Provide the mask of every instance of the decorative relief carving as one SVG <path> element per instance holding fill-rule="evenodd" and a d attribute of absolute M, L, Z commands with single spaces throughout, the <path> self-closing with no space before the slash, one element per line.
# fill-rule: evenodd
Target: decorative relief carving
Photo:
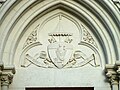
<path fill-rule="evenodd" d="M 107 73 L 106 75 L 108 79 L 108 81 L 109 81 L 111 85 L 117 84 L 118 86 L 118 80 L 119 80 L 117 76 L 118 75 L 112 75 L 111 73 Z"/>
<path fill-rule="evenodd" d="M 105 69 L 106 73 L 107 80 L 110 82 L 111 86 L 114 85 L 118 85 L 119 83 L 119 74 L 117 73 L 116 66 L 109 64 L 107 64 Z"/>
<path fill-rule="evenodd" d="M 7 74 L 3 74 L 1 77 L 1 85 L 7 85 L 11 84 L 11 83 L 13 79 L 13 74 L 9 73 Z"/>
<path fill-rule="evenodd" d="M 37 43 L 37 31 L 39 28 L 39 24 L 35 29 L 28 37 L 23 47 L 23 49 L 31 44 L 35 43 L 36 41 Z"/>
<path fill-rule="evenodd" d="M 97 48 L 97 46 L 93 38 L 83 25 L 80 26 L 82 26 L 83 34 L 82 40 L 87 43 L 91 44 Z"/>
<path fill-rule="evenodd" d="M 58 69 L 65 68 L 71 68 L 82 67 L 86 65 L 89 65 L 93 67 L 97 67 L 101 65 L 99 64 L 97 64 L 96 61 L 96 54 L 91 50 L 93 49 L 87 49 L 89 50 L 89 54 L 88 56 L 82 48 L 82 51 L 79 47 L 77 43 L 76 45 L 78 46 L 74 46 L 75 43 L 73 43 L 74 39 L 73 40 L 74 31 L 73 33 L 65 32 L 65 31 L 60 29 L 61 25 L 62 15 L 58 15 L 59 19 L 59 23 L 57 24 L 60 26 L 57 26 L 59 30 L 57 30 L 51 33 L 46 33 L 48 34 L 48 38 L 49 44 L 45 45 L 47 46 L 45 50 L 42 48 L 43 49 L 39 51 L 41 52 L 35 51 L 36 53 L 34 55 L 26 51 L 25 55 L 22 56 L 24 56 L 24 60 L 29 62 L 26 65 L 25 61 L 21 66 L 26 67 L 31 66 L 29 65 L 33 64 L 39 67 L 48 68 L 60 68 Z M 96 45 L 94 40 L 88 31 L 84 28 L 83 30 L 83 34 L 84 34 L 82 38 L 83 38 L 83 42 L 84 41 L 87 43 L 93 44 L 95 47 Z M 36 42 L 37 38 L 37 32 L 38 28 L 36 31 L 33 31 L 28 38 L 26 42 L 24 47 L 26 47 L 28 46 L 32 43 Z M 78 43 L 80 42 L 75 42 Z M 36 49 L 37 50 L 40 48 Z M 81 34 L 80 36 L 82 36 Z M 75 35 L 74 37 L 76 37 Z"/>
<path fill-rule="evenodd" d="M 47 52 L 46 51 L 42 51 L 38 53 L 33 57 L 28 54 L 26 54 L 26 59 L 30 62 L 31 62 L 28 66 L 32 63 L 40 67 L 49 68 L 55 68 L 53 67 L 62 68 L 66 68 L 79 67 L 86 66 L 84 65 L 88 64 L 94 67 L 98 67 L 99 65 L 96 64 L 95 60 L 95 56 L 93 53 L 90 57 L 86 57 L 88 56 L 86 55 L 81 51 L 79 49 L 73 52 L 73 47 L 70 43 L 70 41 L 68 44 L 69 38 L 66 44 L 66 40 L 63 42 L 58 42 L 54 39 L 56 38 L 53 39 L 57 42 L 50 42 L 50 43 L 47 48 Z M 64 35 L 65 37 L 68 35 Z M 90 62 L 94 61 L 93 62 L 93 63 Z M 48 52 L 48 54 L 46 53 Z"/>

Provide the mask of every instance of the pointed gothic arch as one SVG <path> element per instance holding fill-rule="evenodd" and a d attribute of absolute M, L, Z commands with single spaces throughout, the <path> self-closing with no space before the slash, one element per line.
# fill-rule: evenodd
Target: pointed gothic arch
<path fill-rule="evenodd" d="M 15 57 L 16 53 L 22 52 L 21 51 L 16 51 L 16 49 L 17 49 L 21 39 L 27 31 L 29 27 L 35 23 L 38 19 L 40 19 L 51 12 L 56 10 L 59 9 L 68 14 L 69 14 L 74 17 L 81 22 L 89 29 L 89 33 L 93 36 L 99 48 L 99 51 L 103 68 L 104 68 L 105 64 L 113 64 L 120 59 L 120 52 L 119 48 L 120 44 L 120 30 L 119 32 L 120 27 L 119 23 L 120 21 L 119 17 L 120 15 L 119 11 L 116 7 L 112 1 L 103 1 L 79 0 L 53 0 L 48 1 L 38 0 L 24 1 L 16 0 L 18 1 L 11 0 L 7 0 L 0 9 L 1 14 L 0 15 L 0 42 L 1 40 L 0 47 L 0 58 L 1 62 L 4 67 L 11 66 L 13 67 L 15 62 Z M 24 38 L 27 39 L 27 37 Z"/>
<path fill-rule="evenodd" d="M 95 37 L 98 39 L 99 45 L 100 43 L 103 50 L 105 58 L 105 63 L 114 63 L 114 61 L 111 61 L 112 56 L 113 57 L 117 59 L 118 59 L 118 51 L 116 47 L 116 42 L 117 42 L 116 40 L 118 39 L 114 39 L 115 35 L 112 34 L 115 34 L 111 32 L 114 32 L 109 29 L 113 29 L 111 30 L 115 29 L 112 27 L 113 25 L 111 26 L 109 22 L 106 22 L 107 23 L 109 23 L 107 24 L 105 24 L 105 18 L 106 18 L 104 13 L 101 17 L 101 15 L 98 14 L 97 15 L 99 9 L 99 13 L 101 9 L 97 8 L 96 9 L 89 5 L 89 3 L 92 4 L 91 2 L 86 2 L 88 1 L 84 2 L 84 1 L 79 3 L 81 4 L 82 3 L 88 3 L 84 5 L 88 5 L 86 6 L 82 6 L 84 7 L 80 6 L 79 9 L 76 3 L 76 6 L 75 6 L 67 1 L 55 1 L 50 3 L 44 7 L 40 9 L 39 10 L 34 12 L 36 14 L 32 14 L 32 16 L 27 19 L 28 21 L 28 23 L 32 21 L 33 22 L 35 20 L 36 16 L 37 16 L 41 17 L 40 16 L 45 14 L 45 12 L 47 13 L 51 11 L 52 10 L 59 8 L 64 10 L 64 11 L 68 12 L 78 18 L 82 21 L 93 31 L 90 32 L 94 33 Z M 9 35 L 11 31 L 15 26 L 16 24 L 14 23 L 18 22 L 21 16 L 22 15 L 26 13 L 27 12 L 23 12 L 19 13 L 19 16 L 17 16 L 16 14 L 12 20 L 14 21 L 13 24 L 12 23 L 8 23 L 12 25 L 9 27 L 9 25 L 7 26 L 5 30 L 9 30 L 8 33 L 7 38 L 6 36 L 5 40 L 3 39 L 1 40 L 5 43 L 0 45 L 3 46 L 2 51 L 3 51 L 5 45 L 4 45 L 6 42 Z M 89 9 L 86 7 L 89 6 L 91 7 L 90 10 L 94 10 L 93 14 L 96 14 L 95 17 L 99 18 L 99 17 L 101 18 L 97 20 L 102 20 L 101 22 L 104 26 L 106 28 L 100 28 L 102 27 L 98 25 L 96 21 L 95 23 L 95 19 L 90 16 L 92 14 L 88 14 L 86 8 Z M 105 38 L 103 37 L 107 36 L 107 35 L 105 32 L 106 35 L 104 35 L 102 29 L 108 30 L 108 39 L 107 37 Z M 15 16 L 19 17 L 14 20 Z M 14 49 L 12 50 L 10 51 L 13 52 L 16 50 Z M 113 55 L 113 51 L 117 54 Z M 33 5 L 37 5 L 33 3 L 34 4 L 30 6 L 34 7 Z M 28 9 L 22 9 L 25 11 Z M 16 46 L 12 45 L 10 45 L 14 47 L 13 48 Z M 13 58 L 11 58 L 10 63 L 12 59 L 13 61 Z M 15 41 L 13 41 L 17 43 L 19 42 Z M 113 39 L 113 40 L 110 40 L 110 39 L 110 38 Z M 24 29 L 26 26 L 23 27 L 23 28 Z M 21 29 L 20 27 L 21 31 L 24 31 Z M 105 43 L 108 42 L 110 44 Z M 108 27 L 108 24 L 110 25 Z M 107 42 L 109 41 L 107 40 L 109 40 L 111 41 Z M 114 48 L 111 48 L 112 46 Z M 118 27 L 119 29 L 119 24 Z M 15 35 L 18 36 L 20 35 Z M 112 51 L 110 50 L 111 49 L 112 49 Z M 111 18 L 110 16 L 109 18 Z M 103 34 L 104 36 L 102 36 Z M 106 41 L 104 41 L 105 39 Z M 18 11 L 17 12 L 18 14 Z M 26 21 L 25 22 L 26 24 Z M 2 53 L 1 54 L 2 56 Z M 2 61 L 2 58 L 1 59 Z"/>

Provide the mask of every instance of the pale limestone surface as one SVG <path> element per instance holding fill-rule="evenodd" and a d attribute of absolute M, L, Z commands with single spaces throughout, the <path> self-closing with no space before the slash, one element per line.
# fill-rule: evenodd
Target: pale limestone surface
<path fill-rule="evenodd" d="M 34 1 L 36 0 L 6 0 L 6 2 L 3 0 L 4 2 L 0 9 L 0 61 L 0 65 L 1 75 L 6 77 L 7 79 L 3 78 L 8 83 L 6 84 L 2 79 L 2 89 L 7 87 L 7 90 L 9 85 L 9 90 L 25 90 L 25 87 L 94 87 L 95 90 L 111 90 L 111 84 L 113 89 L 114 90 L 118 90 L 118 75 L 117 78 L 117 83 L 113 83 L 116 81 L 116 76 L 119 71 L 119 61 L 117 64 L 116 61 L 120 59 L 120 35 L 119 31 L 120 27 L 119 25 L 120 19 L 120 15 L 119 10 L 114 3 L 110 0 L 97 1 L 87 0 L 45 0 L 47 1 L 40 0 Z M 110 82 L 108 82 L 105 76 L 105 67 L 106 63 L 114 66 L 106 66 L 106 70 L 107 76 Z M 13 82 L 11 80 L 13 76 Z"/>

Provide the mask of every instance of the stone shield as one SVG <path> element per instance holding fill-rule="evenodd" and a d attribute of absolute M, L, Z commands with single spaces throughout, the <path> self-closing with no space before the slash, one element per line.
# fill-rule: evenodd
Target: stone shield
<path fill-rule="evenodd" d="M 62 68 L 67 64 L 71 57 L 73 52 L 73 48 L 71 44 L 62 42 L 57 42 L 53 43 L 52 42 L 49 46 L 48 44 L 47 50 L 48 48 L 48 55 L 54 65 L 58 68 Z"/>

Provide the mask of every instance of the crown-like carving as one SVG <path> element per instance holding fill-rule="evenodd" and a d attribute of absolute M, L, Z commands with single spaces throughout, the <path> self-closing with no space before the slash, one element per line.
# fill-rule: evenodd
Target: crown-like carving
<path fill-rule="evenodd" d="M 50 36 L 72 36 L 73 34 L 72 33 L 62 32 L 54 32 L 52 33 L 47 34 Z"/>
<path fill-rule="evenodd" d="M 66 23 L 64 21 L 65 16 L 64 18 L 60 12 L 60 15 L 57 16 L 58 21 L 55 22 L 59 22 L 58 23 L 55 28 L 55 29 L 51 30 L 53 31 L 45 34 L 49 35 L 44 39 L 46 40 L 46 38 L 48 39 L 49 43 L 47 41 L 46 42 L 43 40 L 44 41 L 42 45 L 37 47 L 35 44 L 36 47 L 34 48 L 36 51 L 34 53 L 36 54 L 32 54 L 29 50 L 26 52 L 24 52 L 21 58 L 24 58 L 25 60 L 21 66 L 26 67 L 31 66 L 29 65 L 33 64 L 40 67 L 47 68 L 71 68 L 82 67 L 88 64 L 93 67 L 98 67 L 100 66 L 96 61 L 97 54 L 92 52 L 94 50 L 92 49 L 87 47 L 88 46 L 82 47 L 88 50 L 90 50 L 90 55 L 86 55 L 88 54 L 83 50 L 80 50 L 80 49 L 82 45 L 78 45 L 79 42 L 78 41 L 77 43 L 75 39 L 79 39 L 80 37 L 80 41 L 86 43 L 84 44 L 88 44 L 88 42 L 90 46 L 90 43 L 93 49 L 94 47 L 96 44 L 93 38 L 90 34 L 86 29 L 84 26 L 80 25 L 81 27 L 81 28 L 78 34 L 74 33 L 74 31 L 68 31 L 64 26 L 64 24 L 62 28 L 62 24 Z M 39 32 L 35 31 L 38 30 L 39 30 L 39 27 L 37 27 L 37 29 L 32 32 L 29 36 L 27 40 L 26 39 L 25 47 L 30 46 L 30 47 L 34 47 L 32 46 L 36 41 L 41 40 L 39 39 L 37 40 L 37 35 L 40 35 Z M 44 43 L 46 48 L 44 49 L 42 47 L 42 46 Z M 78 35 L 79 33 L 79 36 L 75 36 Z M 38 51 L 36 50 L 40 50 L 41 51 Z M 23 49 L 25 50 L 27 48 Z M 42 49 L 38 49 L 41 48 L 42 48 Z M 59 20 L 58 18 L 59 16 Z M 76 42 L 76 44 L 74 43 Z M 69 27 L 68 28 L 69 30 Z"/>

